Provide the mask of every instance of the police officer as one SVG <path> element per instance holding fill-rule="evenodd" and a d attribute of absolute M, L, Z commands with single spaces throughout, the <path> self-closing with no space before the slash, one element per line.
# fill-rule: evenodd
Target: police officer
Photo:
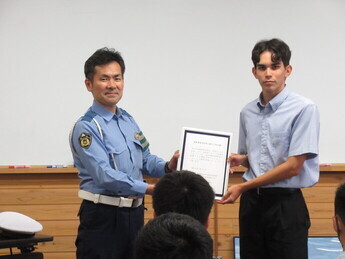
<path fill-rule="evenodd" d="M 79 195 L 83 200 L 78 214 L 80 221 L 76 243 L 77 251 L 77 258 L 106 259 L 134 258 L 134 251 L 133 246 L 138 230 L 144 225 L 144 215 L 143 198 L 145 194 L 152 194 L 154 185 L 145 183 L 142 174 L 160 178 L 165 173 L 176 169 L 179 153 L 175 152 L 169 163 L 150 153 L 148 141 L 131 115 L 117 106 L 123 94 L 125 65 L 120 53 L 113 49 L 103 48 L 96 51 L 85 63 L 84 71 L 86 76 L 85 83 L 87 90 L 92 93 L 95 100 L 84 116 L 79 119 L 70 135 L 71 147 L 75 165 L 78 169 L 81 180 Z"/>

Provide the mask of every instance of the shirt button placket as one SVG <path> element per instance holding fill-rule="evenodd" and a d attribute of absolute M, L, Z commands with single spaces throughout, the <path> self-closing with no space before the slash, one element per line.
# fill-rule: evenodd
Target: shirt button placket
<path fill-rule="evenodd" d="M 267 148 L 267 130 L 268 126 L 267 125 L 267 120 L 264 115 L 261 125 L 261 138 L 260 157 L 260 173 L 262 174 L 266 172 L 266 168 Z"/>

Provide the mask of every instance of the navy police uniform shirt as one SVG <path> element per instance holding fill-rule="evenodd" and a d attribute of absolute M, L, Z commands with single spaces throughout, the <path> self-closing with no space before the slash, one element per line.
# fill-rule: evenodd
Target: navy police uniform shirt
<path fill-rule="evenodd" d="M 161 177 L 164 173 L 165 160 L 151 154 L 148 147 L 148 143 L 132 116 L 118 107 L 116 115 L 101 106 L 94 101 L 92 106 L 83 117 L 78 120 L 71 134 L 71 146 L 74 162 L 79 171 L 79 177 L 81 178 L 80 189 L 97 194 L 116 196 L 128 196 L 143 197 L 148 185 L 143 180 L 143 173 L 155 177 Z"/>

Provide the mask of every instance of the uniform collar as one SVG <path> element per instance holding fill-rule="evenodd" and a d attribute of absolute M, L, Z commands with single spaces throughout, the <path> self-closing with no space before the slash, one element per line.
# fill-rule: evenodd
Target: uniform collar
<path fill-rule="evenodd" d="M 117 114 L 115 114 L 106 109 L 100 105 L 95 101 L 93 101 L 93 106 L 92 104 L 91 110 L 98 114 L 98 115 L 102 117 L 107 121 L 109 121 L 114 118 L 113 117 L 117 118 L 121 116 L 122 114 L 122 108 L 121 110 L 118 106 L 117 109 Z"/>
<path fill-rule="evenodd" d="M 276 96 L 265 105 L 271 107 L 273 111 L 276 111 L 282 103 L 283 103 L 290 93 L 290 90 L 285 86 L 283 90 Z M 261 103 L 262 98 L 262 93 L 260 93 L 260 95 L 258 99 L 257 104 L 260 109 L 262 109 L 266 106 Z"/>

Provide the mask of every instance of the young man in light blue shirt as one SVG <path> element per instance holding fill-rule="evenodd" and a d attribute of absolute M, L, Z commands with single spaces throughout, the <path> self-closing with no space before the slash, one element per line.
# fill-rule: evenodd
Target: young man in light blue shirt
<path fill-rule="evenodd" d="M 240 224 L 240 249 L 241 259 L 251 258 L 308 259 L 307 239 L 310 222 L 308 210 L 300 189 L 312 186 L 317 183 L 319 176 L 318 153 L 319 125 L 319 114 L 316 105 L 311 101 L 290 91 L 286 86 L 286 79 L 290 76 L 292 69 L 290 62 L 291 52 L 287 44 L 277 39 L 258 41 L 252 52 L 252 59 L 254 66 L 252 70 L 254 77 L 259 81 L 262 91 L 258 99 L 251 102 L 242 109 L 240 116 L 240 126 L 238 154 L 234 154 L 229 157 L 231 167 L 242 165 L 248 168 L 243 177 L 243 183 L 230 186 L 220 203 L 232 203 L 241 195 L 239 216 Z"/>

